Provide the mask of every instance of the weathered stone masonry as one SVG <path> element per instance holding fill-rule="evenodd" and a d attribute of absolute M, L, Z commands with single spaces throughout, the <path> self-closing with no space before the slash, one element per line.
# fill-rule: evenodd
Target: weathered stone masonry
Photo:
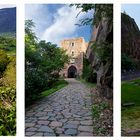
<path fill-rule="evenodd" d="M 64 69 L 60 72 L 60 75 L 63 77 L 73 78 L 77 76 L 80 76 L 82 74 L 83 66 L 83 60 L 84 54 L 86 51 L 88 45 L 89 44 L 85 42 L 84 38 L 80 37 L 81 38 L 68 39 L 62 40 L 60 43 L 61 48 L 63 48 L 70 57 L 70 59 L 69 63 L 65 65 Z"/>

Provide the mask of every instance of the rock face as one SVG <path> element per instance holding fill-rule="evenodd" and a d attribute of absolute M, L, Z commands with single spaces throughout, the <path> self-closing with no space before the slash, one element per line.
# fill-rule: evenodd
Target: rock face
<path fill-rule="evenodd" d="M 87 51 L 87 57 L 93 68 L 93 69 L 97 74 L 97 89 L 99 93 L 109 99 L 112 98 L 113 92 L 113 55 L 112 57 L 113 51 L 113 20 L 102 16 L 99 22 L 95 25 L 94 25 L 92 34 L 91 38 Z M 113 11 L 112 5 L 109 5 L 112 9 Z M 98 11 L 94 11 L 96 12 Z M 96 13 L 95 14 L 96 17 Z M 112 16 L 113 18 L 113 15 Z"/>
<path fill-rule="evenodd" d="M 138 27 L 134 19 L 129 16 L 126 14 L 122 13 L 121 16 L 121 52 L 124 53 L 125 53 L 135 59 L 137 63 L 138 62 L 140 65 L 140 32 Z"/>

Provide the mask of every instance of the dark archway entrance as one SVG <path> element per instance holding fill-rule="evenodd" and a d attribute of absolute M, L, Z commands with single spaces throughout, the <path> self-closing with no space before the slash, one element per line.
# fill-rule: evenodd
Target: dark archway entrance
<path fill-rule="evenodd" d="M 75 66 L 70 66 L 68 69 L 68 78 L 76 78 L 77 72 L 77 70 Z"/>

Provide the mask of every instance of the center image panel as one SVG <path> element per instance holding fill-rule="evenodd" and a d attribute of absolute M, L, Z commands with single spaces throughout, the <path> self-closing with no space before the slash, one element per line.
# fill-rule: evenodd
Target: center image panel
<path fill-rule="evenodd" d="M 29 137 L 42 136 L 109 136 L 113 136 L 113 4 L 26 4 L 25 7 L 25 136 Z"/>

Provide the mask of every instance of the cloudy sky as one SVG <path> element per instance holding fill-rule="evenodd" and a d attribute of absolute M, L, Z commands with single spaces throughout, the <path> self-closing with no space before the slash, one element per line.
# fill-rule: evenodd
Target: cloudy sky
<path fill-rule="evenodd" d="M 69 7 L 69 5 L 59 4 L 27 4 L 25 8 L 25 18 L 27 19 L 31 19 L 34 21 L 35 25 L 36 26 L 34 30 L 39 39 L 41 39 L 58 44 L 59 45 L 60 40 L 68 38 L 80 37 L 84 37 L 87 42 L 90 38 L 91 29 L 90 26 L 80 26 L 80 27 L 76 25 L 79 21 L 81 19 L 85 17 L 92 17 L 93 13 L 93 11 L 89 11 L 88 13 L 82 13 L 77 17 L 76 18 L 77 14 L 81 11 L 81 9 L 77 9 L 74 7 Z"/>
<path fill-rule="evenodd" d="M 122 8 L 122 12 L 124 12 L 124 11 L 130 16 L 133 18 L 134 18 L 134 19 L 137 24 L 140 30 L 140 4 L 123 4 L 121 10 Z"/>

